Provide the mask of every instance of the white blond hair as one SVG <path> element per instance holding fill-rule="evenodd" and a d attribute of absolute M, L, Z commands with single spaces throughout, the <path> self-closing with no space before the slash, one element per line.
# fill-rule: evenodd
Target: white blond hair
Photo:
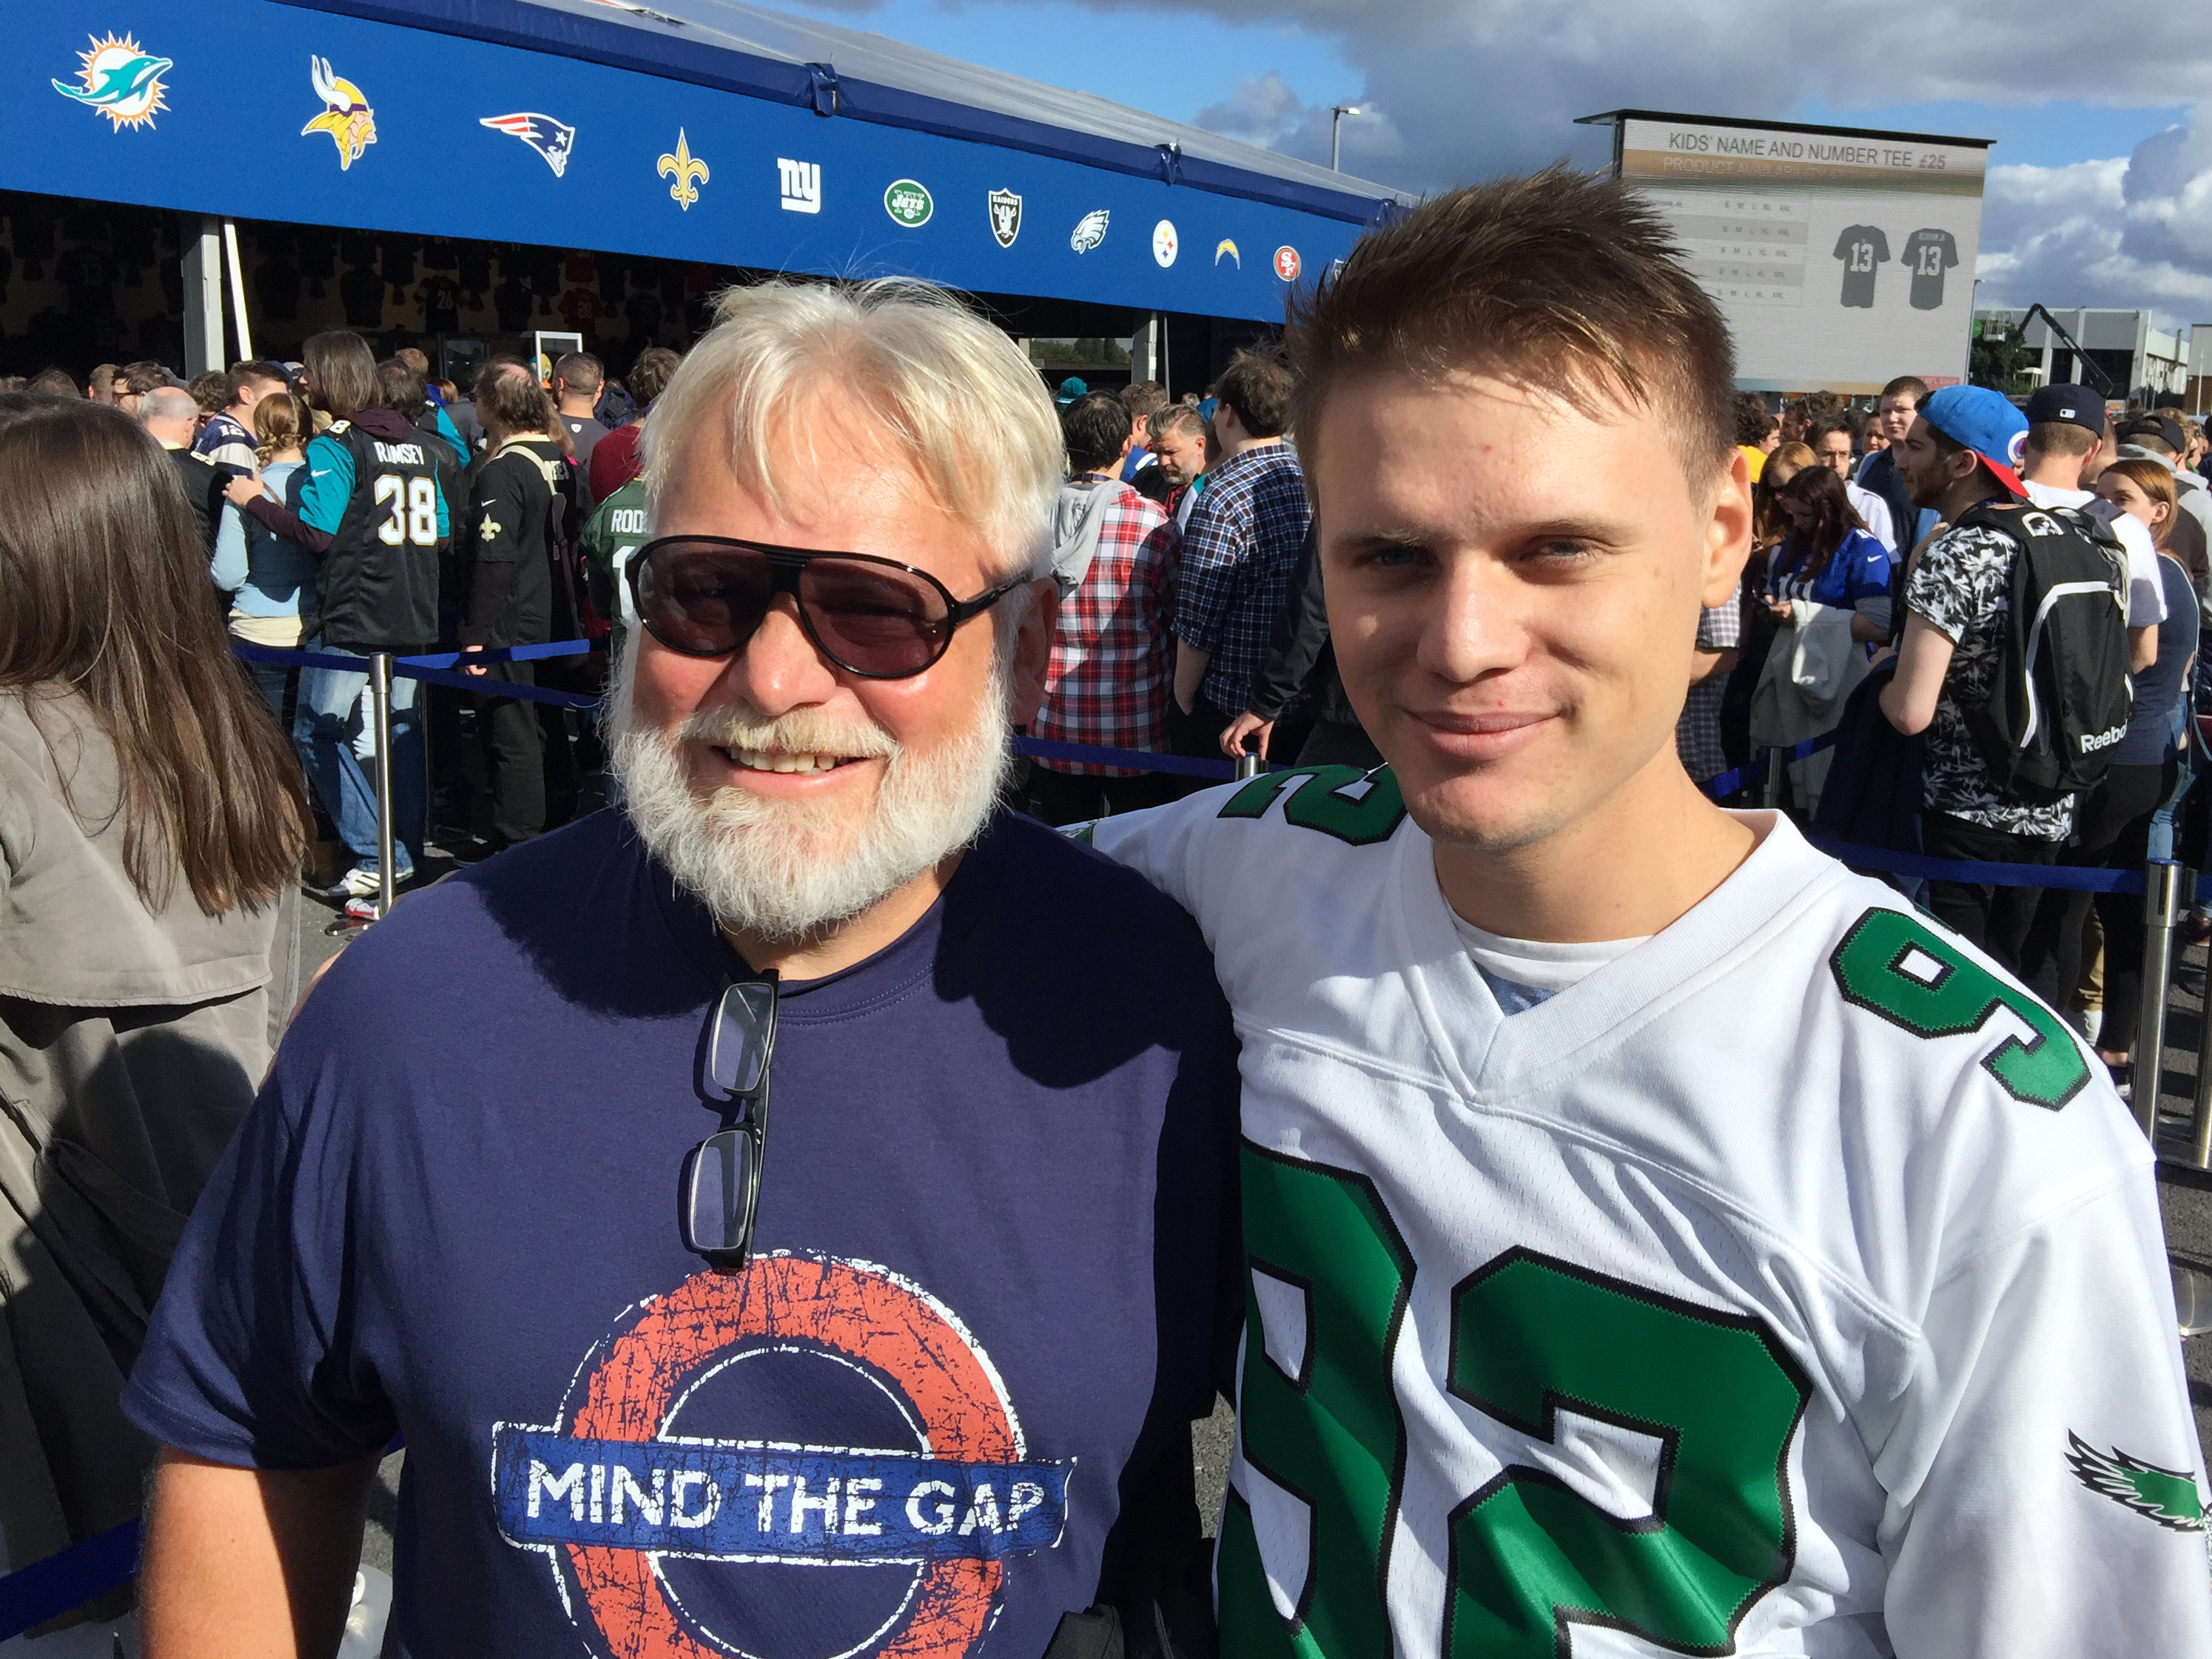
<path fill-rule="evenodd" d="M 676 455 L 689 440 L 728 416 L 729 461 L 739 483 L 780 506 L 778 465 L 817 473 L 809 408 L 828 386 L 854 398 L 879 422 L 886 442 L 911 462 L 938 502 L 978 531 L 993 551 L 994 577 L 1045 574 L 1049 563 L 1049 515 L 1063 477 L 1060 424 L 1038 374 L 1012 339 L 945 290 L 911 279 L 888 278 L 849 284 L 775 283 L 728 290 L 719 301 L 717 325 L 690 350 L 645 419 L 641 441 L 650 514 L 655 515 Z M 977 432 L 993 434 L 987 447 L 973 442 Z"/>

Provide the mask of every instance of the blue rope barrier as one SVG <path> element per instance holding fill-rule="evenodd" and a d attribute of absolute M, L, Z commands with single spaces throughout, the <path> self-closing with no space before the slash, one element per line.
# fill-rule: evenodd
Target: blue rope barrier
<path fill-rule="evenodd" d="M 1750 785 L 1765 781 L 1769 769 L 1769 756 L 1764 752 L 1742 766 L 1718 775 L 1700 787 L 1710 798 L 1718 799 L 1732 794 Z M 1786 758 L 1791 762 L 1806 758 L 1836 744 L 1838 732 L 1833 730 L 1789 747 Z"/>
<path fill-rule="evenodd" d="M 1229 761 L 1147 751 L 1138 751 L 1018 736 L 1014 743 L 1015 752 L 1029 757 L 1108 765 L 1140 771 L 1172 774 L 1220 781 L 1234 779 L 1236 767 Z"/>
<path fill-rule="evenodd" d="M 591 648 L 586 641 L 573 641 L 546 645 L 488 649 L 480 653 L 450 653 L 393 658 L 394 676 L 490 696 L 527 701 L 566 708 L 596 709 L 601 700 L 597 696 L 446 672 L 446 665 L 466 660 L 488 664 L 586 654 Z M 283 649 L 233 639 L 232 653 L 240 659 L 368 673 L 371 665 L 368 658 L 343 653 Z"/>
<path fill-rule="evenodd" d="M 0 1641 L 4 1641 L 133 1581 L 137 1572 L 143 1522 L 137 1517 L 0 1577 Z"/>
<path fill-rule="evenodd" d="M 1814 836 L 1808 837 L 1813 845 L 1854 868 L 1969 885 L 1997 886 L 2140 895 L 2145 889 L 2142 871 L 2057 865 L 2033 865 L 1955 860 L 1897 850 L 1874 848 Z"/>

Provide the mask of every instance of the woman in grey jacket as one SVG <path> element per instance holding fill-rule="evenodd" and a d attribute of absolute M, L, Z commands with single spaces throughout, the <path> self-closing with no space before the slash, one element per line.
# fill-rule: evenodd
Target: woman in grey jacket
<path fill-rule="evenodd" d="M 308 822 L 300 766 L 252 682 L 229 654 L 182 489 L 159 448 L 127 416 L 85 401 L 0 396 L 0 1573 L 20 1568 L 136 1515 L 152 1449 L 116 1406 L 185 1216 L 257 1088 L 293 993 L 291 908 Z"/>

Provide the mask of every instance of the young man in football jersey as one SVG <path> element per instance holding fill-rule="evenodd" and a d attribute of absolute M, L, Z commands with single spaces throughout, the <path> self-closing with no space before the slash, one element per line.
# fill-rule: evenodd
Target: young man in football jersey
<path fill-rule="evenodd" d="M 1094 844 L 1146 873 L 1199 916 L 1243 1036 L 1243 1210 L 1249 1291 L 1237 1448 L 1216 1571 L 1224 1653 L 1232 1657 L 1783 1652 L 1992 1658 L 2212 1651 L 2200 1471 L 2146 1146 L 2099 1069 L 2056 1018 L 1970 947 L 1808 847 L 1778 814 L 1719 811 L 1686 777 L 1674 744 L 1701 609 L 1732 593 L 1752 529 L 1726 325 L 1632 192 L 1559 170 L 1441 197 L 1370 237 L 1294 313 L 1295 423 L 1316 506 L 1331 629 L 1348 696 L 1389 766 L 1283 772 L 1094 826 Z"/>

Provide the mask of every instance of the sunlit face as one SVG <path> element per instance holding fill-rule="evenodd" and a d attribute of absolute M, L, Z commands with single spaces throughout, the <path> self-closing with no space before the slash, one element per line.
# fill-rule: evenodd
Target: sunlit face
<path fill-rule="evenodd" d="M 2144 524 L 2156 537 L 2172 511 L 2166 504 L 2150 496 L 2134 480 L 2123 474 L 2109 471 L 2100 474 L 2094 485 L 2095 493 Z"/>
<path fill-rule="evenodd" d="M 1181 488 L 1197 477 L 1204 470 L 1205 441 L 1202 429 L 1185 425 L 1172 428 L 1152 446 L 1152 453 L 1169 484 Z"/>
<path fill-rule="evenodd" d="M 1393 767 L 1413 817 L 1439 842 L 1490 849 L 1531 844 L 1578 819 L 1649 766 L 1675 765 L 1673 733 L 1688 683 L 1699 610 L 1731 596 L 1749 543 L 1751 514 L 1746 464 L 1733 447 L 1705 480 L 1712 499 L 1697 499 L 1674 441 L 1676 422 L 1641 409 L 1597 419 L 1504 381 L 1470 374 L 1440 384 L 1388 374 L 1348 383 L 1329 394 L 1310 465 L 1321 528 L 1324 585 L 1338 667 L 1362 723 Z"/>
<path fill-rule="evenodd" d="M 1839 429 L 1825 432 L 1813 446 L 1817 462 L 1834 471 L 1840 477 L 1847 477 L 1850 470 L 1853 456 L 1852 444 L 1849 433 Z"/>
<path fill-rule="evenodd" d="M 1889 444 L 1893 446 L 1901 442 L 1909 433 L 1917 416 L 1917 401 L 1909 394 L 1897 395 L 1885 394 L 1877 399 L 1876 417 Z"/>
<path fill-rule="evenodd" d="M 1030 718 L 1039 702 L 1052 623 L 1047 582 L 1031 590 L 1032 612 L 1001 665 L 994 620 L 986 614 L 957 629 L 946 654 L 923 673 L 902 679 L 866 679 L 831 664 L 805 635 L 793 596 L 781 593 L 750 641 L 726 657 L 696 658 L 673 652 L 643 629 L 634 632 L 617 728 L 653 736 L 666 757 L 630 755 L 623 763 L 635 818 L 692 848 L 695 888 L 752 897 L 716 908 L 728 924 L 786 937 L 855 914 L 966 843 L 989 810 L 1010 721 Z M 805 465 L 787 464 L 781 502 L 740 484 L 726 463 L 726 428 L 698 433 L 671 462 L 654 520 L 656 536 L 705 535 L 881 556 L 929 572 L 964 600 L 1000 585 L 1005 567 L 979 529 L 939 503 L 914 465 L 850 403 L 832 392 L 807 412 Z M 647 840 L 685 877 L 681 862 L 650 832 Z"/>

